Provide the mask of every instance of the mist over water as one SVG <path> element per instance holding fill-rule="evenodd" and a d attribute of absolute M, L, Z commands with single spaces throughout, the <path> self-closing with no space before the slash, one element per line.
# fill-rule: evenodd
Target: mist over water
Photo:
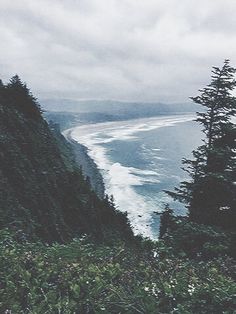
<path fill-rule="evenodd" d="M 133 227 L 135 234 L 140 234 L 154 239 L 158 237 L 159 223 L 159 216 L 154 212 L 161 212 L 164 208 L 165 204 L 169 203 L 174 210 L 176 214 L 184 215 L 186 212 L 182 204 L 174 203 L 163 191 L 164 189 L 171 190 L 182 180 L 187 176 L 181 168 L 181 159 L 191 157 L 191 151 L 199 145 L 201 136 L 199 126 L 193 121 L 194 115 L 175 115 L 124 121 L 120 122 L 113 122 L 99 123 L 80 126 L 73 128 L 71 132 L 71 137 L 88 148 L 88 152 L 90 156 L 96 163 L 103 176 L 107 194 L 114 196 L 115 203 L 118 209 L 122 211 L 126 211 Z"/>

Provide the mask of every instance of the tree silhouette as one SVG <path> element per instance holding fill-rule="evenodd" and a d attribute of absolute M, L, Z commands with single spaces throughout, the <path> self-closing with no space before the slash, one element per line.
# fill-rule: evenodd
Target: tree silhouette
<path fill-rule="evenodd" d="M 205 136 L 203 143 L 198 149 L 193 151 L 194 160 L 183 159 L 184 169 L 189 175 L 191 179 L 181 183 L 179 188 L 175 188 L 175 192 L 165 191 L 176 200 L 186 203 L 189 210 L 190 219 L 196 222 L 223 226 L 229 228 L 234 227 L 236 215 L 236 147 L 236 129 L 235 124 L 232 119 L 236 112 L 236 98 L 231 94 L 236 85 L 234 77 L 236 69 L 229 65 L 229 60 L 225 60 L 223 68 L 213 67 L 211 83 L 201 90 L 199 96 L 191 98 L 194 102 L 203 106 L 206 110 L 202 112 L 198 112 L 196 121 L 202 125 Z"/>
<path fill-rule="evenodd" d="M 29 116 L 34 117 L 39 117 L 42 111 L 39 104 L 36 99 L 32 94 L 28 87 L 27 87 L 26 83 L 23 83 L 19 76 L 16 74 L 11 78 L 9 82 L 6 86 L 8 98 L 10 100 L 11 104 L 15 106 L 16 108 Z"/>

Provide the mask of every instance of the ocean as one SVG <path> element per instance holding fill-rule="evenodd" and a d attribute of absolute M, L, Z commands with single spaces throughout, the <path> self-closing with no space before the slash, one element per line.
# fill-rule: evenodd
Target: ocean
<path fill-rule="evenodd" d="M 159 217 L 158 213 L 162 212 L 167 202 L 174 210 L 175 214 L 180 215 L 186 215 L 186 208 L 181 204 L 172 200 L 163 190 L 173 190 L 175 186 L 178 186 L 179 182 L 186 178 L 186 173 L 181 169 L 182 165 L 181 162 L 182 158 L 191 158 L 191 151 L 201 144 L 201 139 L 202 135 L 199 126 L 193 120 L 195 115 L 171 115 L 156 117 L 122 121 L 89 124 L 75 127 L 71 131 L 70 135 L 76 141 L 84 145 L 88 148 L 88 154 L 95 162 L 104 179 L 106 193 L 113 196 L 117 209 L 127 212 L 135 234 L 141 234 L 152 239 L 157 239 L 159 230 Z"/>

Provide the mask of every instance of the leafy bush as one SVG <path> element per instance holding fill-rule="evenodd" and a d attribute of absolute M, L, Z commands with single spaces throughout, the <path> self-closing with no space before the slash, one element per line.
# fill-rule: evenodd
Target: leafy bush
<path fill-rule="evenodd" d="M 161 216 L 161 226 L 160 231 L 163 231 L 160 234 L 161 238 L 165 240 L 165 244 L 181 255 L 185 255 L 191 258 L 197 258 L 210 259 L 215 257 L 224 256 L 229 255 L 227 256 L 236 257 L 235 247 L 236 245 L 236 233 L 230 232 L 224 232 L 219 228 L 192 222 L 186 217 L 175 217 L 171 212 L 166 210 Z"/>
<path fill-rule="evenodd" d="M 235 262 L 232 258 L 220 259 L 213 259 L 206 262 L 201 262 L 176 255 L 163 241 L 155 242 L 139 240 L 131 246 L 118 239 L 111 244 L 103 243 L 94 243 L 87 237 L 76 239 L 67 244 L 55 244 L 50 246 L 40 243 L 18 243 L 10 232 L 4 229 L 0 233 L 0 312 L 5 314 L 8 309 L 12 313 L 100 313 L 233 313 L 235 306 L 236 285 L 234 281 L 235 267 Z"/>

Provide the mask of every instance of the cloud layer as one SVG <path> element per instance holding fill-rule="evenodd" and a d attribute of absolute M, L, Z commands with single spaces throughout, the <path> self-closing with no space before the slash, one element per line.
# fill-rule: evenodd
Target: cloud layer
<path fill-rule="evenodd" d="M 198 89 L 208 83 L 212 64 L 221 66 L 225 58 L 231 59 L 232 65 L 236 66 L 236 0 L 147 0 L 36 0 L 0 0 L 0 40 L 1 44 L 0 63 L 0 74 L 5 81 L 16 72 L 26 81 L 38 98 L 103 99 L 181 102 L 186 102 L 189 96 L 196 94 Z"/>

